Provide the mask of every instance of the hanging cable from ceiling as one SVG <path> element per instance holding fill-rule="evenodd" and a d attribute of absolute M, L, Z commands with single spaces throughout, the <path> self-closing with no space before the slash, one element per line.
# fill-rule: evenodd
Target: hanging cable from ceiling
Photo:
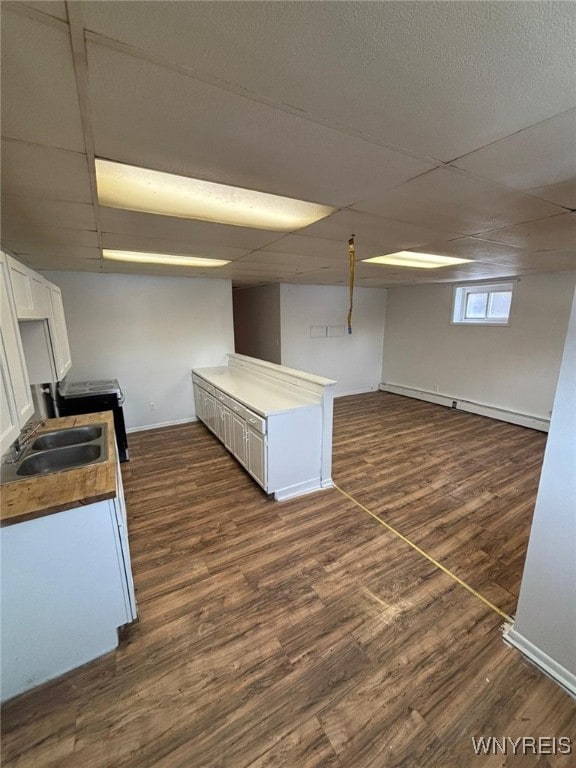
<path fill-rule="evenodd" d="M 347 320 L 348 334 L 352 334 L 352 321 L 353 299 L 354 283 L 355 261 L 355 244 L 354 240 L 355 236 L 354 233 L 348 241 L 349 267 L 349 286 L 350 302 Z"/>

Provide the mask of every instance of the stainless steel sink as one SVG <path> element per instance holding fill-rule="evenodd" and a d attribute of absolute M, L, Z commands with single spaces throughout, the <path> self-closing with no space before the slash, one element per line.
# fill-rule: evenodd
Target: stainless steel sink
<path fill-rule="evenodd" d="M 101 437 L 103 429 L 102 426 L 94 426 L 77 427 L 49 432 L 43 434 L 36 439 L 32 445 L 32 449 L 37 450 L 42 450 L 76 445 L 89 442 Z"/>
<path fill-rule="evenodd" d="M 16 474 L 27 477 L 75 468 L 97 462 L 102 456 L 102 447 L 94 442 L 56 448 L 49 450 L 33 452 L 26 456 L 19 464 Z"/>
<path fill-rule="evenodd" d="M 0 472 L 0 481 L 4 483 L 28 479 L 35 476 L 74 469 L 106 461 L 108 457 L 108 437 L 106 424 L 84 426 L 51 431 L 38 436 L 16 461 L 6 461 L 2 464 Z"/>

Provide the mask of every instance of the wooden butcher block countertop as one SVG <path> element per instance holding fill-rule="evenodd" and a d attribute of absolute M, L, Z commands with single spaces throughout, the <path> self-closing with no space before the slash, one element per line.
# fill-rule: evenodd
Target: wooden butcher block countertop
<path fill-rule="evenodd" d="M 116 474 L 116 449 L 113 416 L 111 411 L 44 420 L 31 441 L 44 432 L 65 428 L 106 423 L 108 438 L 108 456 L 105 461 L 77 468 L 40 475 L 24 480 L 18 480 L 0 485 L 0 522 L 2 526 L 21 522 L 46 515 L 112 498 L 117 495 Z"/>

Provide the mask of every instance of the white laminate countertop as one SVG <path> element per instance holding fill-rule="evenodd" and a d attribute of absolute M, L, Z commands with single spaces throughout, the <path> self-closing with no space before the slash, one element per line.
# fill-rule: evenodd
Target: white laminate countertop
<path fill-rule="evenodd" d="M 297 392 L 293 386 L 284 386 L 269 380 L 265 380 L 236 368 L 225 366 L 193 369 L 193 373 L 199 376 L 261 416 L 266 417 L 300 408 L 314 406 L 320 406 L 320 397 L 308 392 Z"/>

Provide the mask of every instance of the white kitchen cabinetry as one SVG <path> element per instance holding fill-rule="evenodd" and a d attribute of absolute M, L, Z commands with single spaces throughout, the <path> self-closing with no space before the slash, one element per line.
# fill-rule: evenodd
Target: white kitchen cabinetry
<path fill-rule="evenodd" d="M 22 428 L 33 414 L 34 410 L 28 378 L 24 355 L 17 323 L 8 274 L 8 265 L 6 256 L 0 252 L 0 311 L 1 315 L 0 332 L 0 453 L 4 452 L 18 436 Z"/>
<path fill-rule="evenodd" d="M 50 314 L 48 317 L 48 321 L 53 352 L 57 380 L 61 381 L 69 370 L 71 366 L 71 358 L 67 331 L 61 293 L 61 289 L 51 283 L 47 283 L 47 287 L 50 303 Z"/>
<path fill-rule="evenodd" d="M 230 353 L 228 367 L 194 369 L 193 374 L 194 396 L 197 417 L 211 430 L 267 493 L 272 493 L 279 500 L 331 486 L 332 410 L 334 381 L 245 356 Z"/>
<path fill-rule="evenodd" d="M 8 265 L 17 319 L 42 319 L 48 317 L 50 310 L 47 295 L 47 281 L 40 275 L 29 268 L 21 264 L 12 257 L 7 256 Z"/>
<path fill-rule="evenodd" d="M 5 256 L 9 277 L 7 284 L 8 290 L 13 299 L 19 332 L 30 383 L 36 384 L 61 381 L 71 368 L 71 357 L 67 330 L 60 287 L 46 280 L 39 274 L 21 264 L 11 256 Z"/>
<path fill-rule="evenodd" d="M 124 498 L 120 479 L 115 498 L 102 501 L 5 526 L 0 529 L 2 593 L 1 652 L 2 697 L 3 701 L 112 651 L 118 644 L 118 628 L 133 621 L 137 617 L 128 544 Z"/>

